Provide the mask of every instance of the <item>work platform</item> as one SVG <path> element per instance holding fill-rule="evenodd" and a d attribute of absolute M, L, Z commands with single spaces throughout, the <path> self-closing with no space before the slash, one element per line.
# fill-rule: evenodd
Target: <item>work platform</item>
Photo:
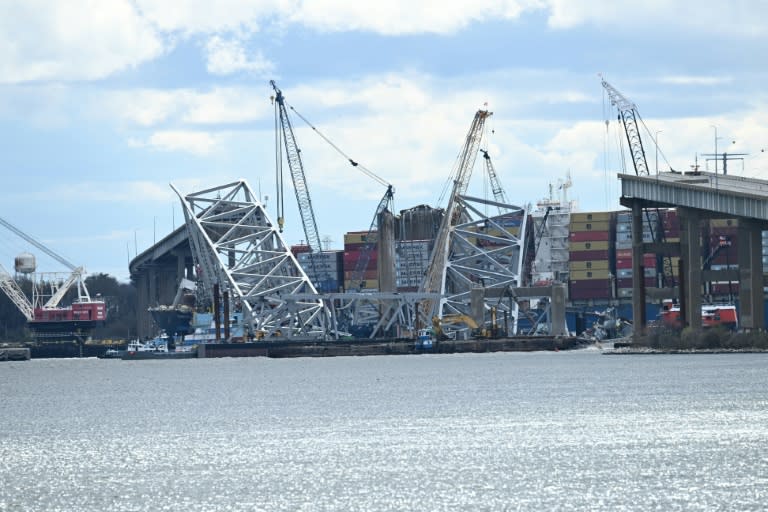
<path fill-rule="evenodd" d="M 664 290 L 646 290 L 643 281 L 642 254 L 647 253 L 680 255 L 679 282 L 678 289 L 683 325 L 701 328 L 702 249 L 700 220 L 716 218 L 738 218 L 738 274 L 732 272 L 726 276 L 739 281 L 739 324 L 744 330 L 765 329 L 762 252 L 762 231 L 768 229 L 768 181 L 707 172 L 686 173 L 666 172 L 653 175 L 638 176 L 626 174 L 618 174 L 621 181 L 621 204 L 632 209 L 633 277 L 633 312 L 635 332 L 640 333 L 647 324 L 644 306 L 647 292 L 663 297 Z M 680 241 L 667 243 L 643 243 L 642 231 L 644 217 L 643 210 L 649 208 L 676 208 L 680 222 Z"/>

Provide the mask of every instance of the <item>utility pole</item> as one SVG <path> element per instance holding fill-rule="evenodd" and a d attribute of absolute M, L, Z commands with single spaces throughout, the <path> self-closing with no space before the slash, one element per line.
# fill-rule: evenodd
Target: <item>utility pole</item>
<path fill-rule="evenodd" d="M 707 161 L 715 160 L 715 173 L 717 173 L 717 161 L 722 161 L 723 174 L 727 176 L 727 164 L 729 160 L 739 160 L 744 161 L 743 157 L 749 155 L 746 153 L 730 153 L 724 152 L 720 154 L 702 154 L 702 156 L 712 158 L 706 158 Z"/>

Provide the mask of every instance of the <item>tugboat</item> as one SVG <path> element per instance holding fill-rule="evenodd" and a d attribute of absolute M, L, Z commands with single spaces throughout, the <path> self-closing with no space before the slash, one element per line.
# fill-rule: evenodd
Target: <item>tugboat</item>
<path fill-rule="evenodd" d="M 196 347 L 186 346 L 183 349 L 177 346 L 175 350 L 169 350 L 169 338 L 164 332 L 153 339 L 143 342 L 136 340 L 131 341 L 123 354 L 119 357 L 123 360 L 156 359 L 180 359 L 193 358 L 197 357 L 197 352 Z"/>

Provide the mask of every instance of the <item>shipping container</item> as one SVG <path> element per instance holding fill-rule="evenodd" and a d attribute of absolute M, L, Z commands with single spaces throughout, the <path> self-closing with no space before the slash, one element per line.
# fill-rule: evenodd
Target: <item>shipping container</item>
<path fill-rule="evenodd" d="M 571 272 L 581 270 L 609 270 L 609 262 L 606 258 L 605 260 L 585 261 L 569 261 L 569 268 Z"/>
<path fill-rule="evenodd" d="M 571 253 L 575 252 L 584 251 L 607 250 L 611 247 L 609 241 L 582 241 L 580 242 L 571 242 L 569 245 L 569 250 Z"/>
<path fill-rule="evenodd" d="M 609 252 L 606 248 L 605 250 L 579 251 L 571 251 L 569 254 L 569 261 L 579 261 L 602 260 L 609 260 Z"/>
<path fill-rule="evenodd" d="M 633 270 L 630 266 L 630 268 L 617 268 L 616 273 L 616 277 L 620 279 L 632 278 L 633 274 Z M 644 277 L 655 277 L 657 274 L 657 268 L 650 268 L 646 267 L 644 270 Z"/>
<path fill-rule="evenodd" d="M 363 256 L 362 251 L 345 251 L 343 258 L 343 271 L 356 270 L 358 262 Z M 368 270 L 377 268 L 377 262 L 378 256 L 375 250 L 369 253 L 368 261 L 364 270 Z"/>
<path fill-rule="evenodd" d="M 569 283 L 569 300 L 607 299 L 611 297 L 611 279 L 594 279 L 596 280 L 578 281 L 571 280 Z"/>
<path fill-rule="evenodd" d="M 611 220 L 615 212 L 571 212 L 570 217 L 572 222 L 583 222 L 600 221 L 607 222 Z"/>
<path fill-rule="evenodd" d="M 362 289 L 369 291 L 378 291 L 378 280 L 363 280 L 362 283 Z M 355 291 L 361 283 L 356 281 L 355 282 L 349 281 L 345 281 L 344 286 L 346 291 Z"/>
<path fill-rule="evenodd" d="M 570 276 L 571 280 L 581 281 L 582 280 L 593 280 L 608 279 L 612 276 L 608 269 L 602 269 L 600 270 L 574 270 L 570 272 Z"/>
<path fill-rule="evenodd" d="M 363 280 L 377 280 L 379 276 L 378 275 L 378 270 L 365 270 L 360 277 Z M 347 281 L 351 280 L 357 277 L 355 275 L 355 271 L 346 271 L 342 274 L 344 275 L 344 280 Z"/>
<path fill-rule="evenodd" d="M 710 286 L 710 293 L 713 295 L 728 295 L 732 294 L 737 295 L 739 292 L 739 283 L 737 282 L 727 283 L 720 282 L 716 283 L 712 283 Z"/>
<path fill-rule="evenodd" d="M 366 244 L 369 240 L 367 231 L 359 231 L 357 232 L 349 232 L 344 235 L 344 243 L 346 248 L 347 244 Z M 372 232 L 373 241 L 377 240 L 378 233 L 376 232 Z"/>
<path fill-rule="evenodd" d="M 569 237 L 570 242 L 602 241 L 609 241 L 612 239 L 610 231 L 587 231 L 575 232 L 571 231 Z"/>
<path fill-rule="evenodd" d="M 575 223 L 572 219 L 569 226 L 570 232 L 596 231 L 609 231 L 611 227 L 609 221 L 576 222 Z"/>
<path fill-rule="evenodd" d="M 734 228 L 734 229 L 738 227 L 738 219 L 710 219 L 710 226 L 712 229 L 723 228 Z"/>
<path fill-rule="evenodd" d="M 621 278 L 616 280 L 617 288 L 632 288 L 633 284 L 633 277 L 627 278 Z M 657 283 L 657 279 L 654 277 L 646 277 L 644 280 L 646 287 L 656 287 Z"/>

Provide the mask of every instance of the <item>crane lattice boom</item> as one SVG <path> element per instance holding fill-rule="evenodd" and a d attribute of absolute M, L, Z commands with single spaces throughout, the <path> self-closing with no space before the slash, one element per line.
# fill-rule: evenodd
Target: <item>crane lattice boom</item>
<path fill-rule="evenodd" d="M 633 164 L 636 175 L 649 175 L 649 171 L 645 153 L 639 131 L 638 122 L 639 115 L 636 105 L 626 98 L 617 90 L 602 78 L 601 83 L 608 93 L 611 102 L 618 110 L 619 116 L 624 126 L 626 135 L 630 150 L 632 154 Z"/>
<path fill-rule="evenodd" d="M 509 203 L 506 197 L 505 193 L 496 173 L 489 154 L 487 150 L 479 149 L 485 159 L 486 169 L 491 186 L 495 201 L 500 203 L 507 204 Z"/>
<path fill-rule="evenodd" d="M 445 268 L 448 260 L 450 231 L 452 227 L 456 225 L 461 215 L 457 203 L 457 197 L 463 195 L 466 191 L 482 137 L 485 120 L 493 114 L 487 110 L 479 110 L 475 115 L 459 157 L 454 179 L 454 185 L 438 232 L 436 236 L 434 247 L 421 289 L 426 292 L 443 294 L 445 285 Z M 441 316 L 441 307 L 432 313 L 433 305 L 428 305 L 423 313 L 432 316 Z"/>
<path fill-rule="evenodd" d="M 279 124 L 286 153 L 286 158 L 290 169 L 299 210 L 307 243 L 313 253 L 322 251 L 320 238 L 305 175 L 299 147 L 298 148 L 290 119 L 288 115 L 283 94 L 272 79 L 270 83 L 275 91 L 276 116 L 279 117 Z"/>
<path fill-rule="evenodd" d="M 32 305 L 18 285 L 2 265 L 0 265 L 0 287 L 28 321 L 32 321 L 34 317 L 34 309 Z"/>

